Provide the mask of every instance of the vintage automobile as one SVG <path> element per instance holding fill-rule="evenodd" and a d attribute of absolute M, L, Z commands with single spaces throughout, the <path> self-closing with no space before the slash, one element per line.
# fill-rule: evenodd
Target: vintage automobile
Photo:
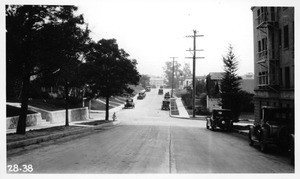
<path fill-rule="evenodd" d="M 161 110 L 170 110 L 170 101 L 168 100 L 164 100 L 163 99 L 162 104 Z"/>
<path fill-rule="evenodd" d="M 146 91 L 144 90 L 143 90 L 139 92 L 137 99 L 144 99 L 146 95 Z"/>
<path fill-rule="evenodd" d="M 213 109 L 211 117 L 207 117 L 206 120 L 206 127 L 207 129 L 211 129 L 213 131 L 218 127 L 223 130 L 231 131 L 233 124 L 232 113 L 230 109 Z"/>
<path fill-rule="evenodd" d="M 170 97 L 171 97 L 169 92 L 167 92 L 166 94 L 165 92 L 164 99 L 170 99 Z"/>
<path fill-rule="evenodd" d="M 151 90 L 151 86 L 146 86 L 145 90 L 146 88 L 146 92 L 150 92 Z"/>
<path fill-rule="evenodd" d="M 127 99 L 124 106 L 125 110 L 127 108 L 135 108 L 135 102 L 134 104 L 133 99 L 129 98 L 131 99 Z"/>
<path fill-rule="evenodd" d="M 158 94 L 161 95 L 163 94 L 163 89 L 159 89 Z"/>
<path fill-rule="evenodd" d="M 274 145 L 278 146 L 280 150 L 293 150 L 292 145 L 291 134 L 294 134 L 294 123 L 293 112 L 290 111 L 292 109 L 267 106 L 263 106 L 261 109 L 262 118 L 261 118 L 260 122 L 255 122 L 254 125 L 250 126 L 249 133 L 248 137 L 249 145 L 252 146 L 256 143 L 258 143 L 262 152 L 266 152 L 269 145 Z"/>

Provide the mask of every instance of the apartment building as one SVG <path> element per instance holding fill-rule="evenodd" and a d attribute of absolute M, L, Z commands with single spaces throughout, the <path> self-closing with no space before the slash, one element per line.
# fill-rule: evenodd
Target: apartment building
<path fill-rule="evenodd" d="M 294 109 L 294 88 L 295 77 L 294 73 L 295 69 L 294 64 L 294 7 L 252 7 L 253 17 L 254 47 L 254 86 L 255 95 L 254 99 L 255 111 L 255 121 L 259 123 L 261 116 L 261 106 L 271 106 L 289 108 Z"/>

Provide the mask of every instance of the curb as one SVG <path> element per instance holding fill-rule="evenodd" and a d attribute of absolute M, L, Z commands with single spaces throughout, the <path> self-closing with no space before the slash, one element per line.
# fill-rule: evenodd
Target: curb
<path fill-rule="evenodd" d="M 35 144 L 37 144 L 48 141 L 62 138 L 66 137 L 75 136 L 81 136 L 87 133 L 93 133 L 95 129 L 98 129 L 103 127 L 107 127 L 115 125 L 117 125 L 121 122 L 117 121 L 112 122 L 103 124 L 97 126 L 89 127 L 82 129 L 66 132 L 62 132 L 54 134 L 46 135 L 47 136 L 42 136 L 25 140 L 18 141 L 7 143 L 7 150 L 23 147 Z"/>

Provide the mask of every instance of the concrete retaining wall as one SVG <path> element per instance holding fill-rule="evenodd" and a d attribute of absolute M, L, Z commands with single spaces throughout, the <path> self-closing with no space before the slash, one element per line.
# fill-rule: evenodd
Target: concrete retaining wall
<path fill-rule="evenodd" d="M 29 126 L 35 126 L 40 122 L 42 121 L 41 113 L 38 113 L 34 114 L 29 114 L 27 115 L 26 124 L 27 128 Z M 7 117 L 6 120 L 6 129 L 15 129 L 17 127 L 18 119 L 19 121 L 19 116 L 14 116 L 12 117 Z"/>
<path fill-rule="evenodd" d="M 71 109 L 68 110 L 68 112 L 69 122 L 78 121 L 84 121 L 88 119 L 88 109 L 86 106 L 85 108 Z M 59 110 L 61 111 L 57 111 L 49 112 L 49 115 L 48 113 L 47 117 L 50 123 L 64 123 L 65 121 L 66 111 L 64 110 Z"/>
<path fill-rule="evenodd" d="M 32 107 L 29 107 L 36 111 L 40 112 L 42 116 L 42 118 L 51 123 L 64 123 L 65 121 L 65 110 L 53 111 L 48 111 Z M 82 108 L 70 109 L 68 110 L 69 122 L 76 121 L 84 121 L 88 119 L 88 108 L 86 107 Z"/>

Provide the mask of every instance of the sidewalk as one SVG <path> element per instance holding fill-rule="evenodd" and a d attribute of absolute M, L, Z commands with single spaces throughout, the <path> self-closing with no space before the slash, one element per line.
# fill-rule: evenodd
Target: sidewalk
<path fill-rule="evenodd" d="M 170 112 L 170 116 L 176 118 L 178 118 L 189 119 L 190 117 L 183 104 L 181 98 L 175 98 L 175 102 L 177 106 L 177 109 L 179 113 L 178 115 L 172 115 L 171 113 L 171 109 Z M 172 109 L 173 109 L 172 105 L 171 108 Z"/>

